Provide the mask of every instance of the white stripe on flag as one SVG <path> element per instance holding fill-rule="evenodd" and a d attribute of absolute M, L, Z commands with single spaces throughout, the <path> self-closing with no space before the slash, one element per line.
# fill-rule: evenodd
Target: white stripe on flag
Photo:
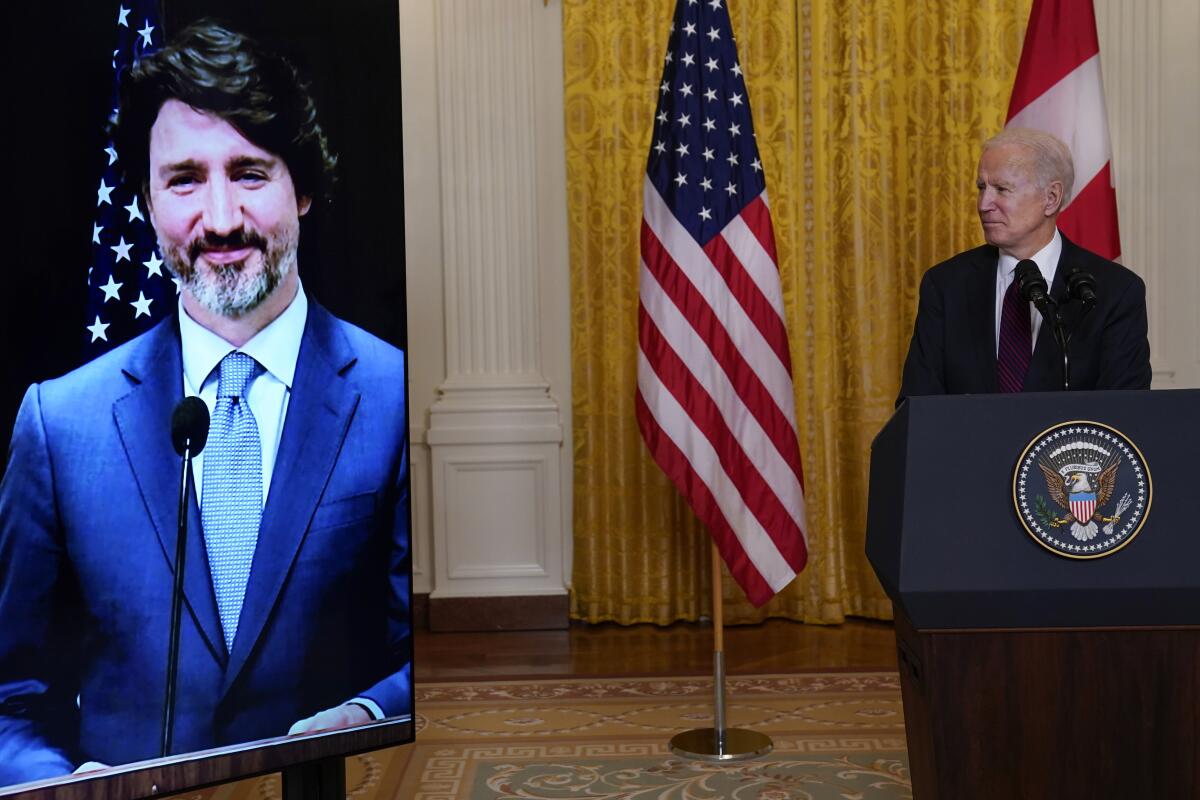
<path fill-rule="evenodd" d="M 1052 133 L 1068 145 L 1074 161 L 1075 179 L 1071 197 L 1075 198 L 1111 159 L 1111 147 L 1109 139 L 1099 54 L 1086 60 L 1056 84 L 1030 103 L 1009 121 L 1006 127 L 1019 127 L 1032 128 Z"/>
<path fill-rule="evenodd" d="M 801 530 L 805 527 L 805 512 L 801 487 L 795 473 L 738 394 L 705 342 L 695 331 L 664 291 L 643 261 L 640 276 L 640 301 L 662 336 L 712 399 L 739 446 Z"/>
<path fill-rule="evenodd" d="M 675 264 L 702 296 L 737 348 L 746 364 L 758 377 L 791 426 L 795 429 L 795 408 L 791 376 L 757 327 L 737 302 L 731 302 L 728 288 L 707 255 L 688 231 L 681 226 L 648 177 L 644 181 L 644 218 Z"/>
<path fill-rule="evenodd" d="M 638 388 L 655 423 L 683 454 L 696 474 L 709 489 L 722 515 L 729 524 L 751 563 L 773 591 L 780 592 L 796 575 L 769 536 L 750 511 L 738 490 L 724 470 L 708 439 L 694 424 L 688 415 L 662 383 L 639 347 L 638 356 Z"/>
<path fill-rule="evenodd" d="M 779 275 L 777 266 L 742 216 L 735 216 L 720 234 L 760 291 L 766 298 L 782 323 L 784 314 Z"/>

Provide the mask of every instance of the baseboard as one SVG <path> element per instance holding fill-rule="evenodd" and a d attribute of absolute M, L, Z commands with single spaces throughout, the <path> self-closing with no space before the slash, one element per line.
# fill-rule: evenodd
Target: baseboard
<path fill-rule="evenodd" d="M 428 598 L 427 628 L 432 632 L 530 630 L 560 630 L 569 627 L 569 606 L 567 594 L 558 595 Z"/>
<path fill-rule="evenodd" d="M 429 630 L 429 593 L 414 593 L 412 596 L 412 618 L 414 630 Z"/>

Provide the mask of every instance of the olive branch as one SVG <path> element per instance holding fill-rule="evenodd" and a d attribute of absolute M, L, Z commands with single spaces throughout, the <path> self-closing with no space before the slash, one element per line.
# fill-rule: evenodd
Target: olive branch
<path fill-rule="evenodd" d="M 1071 520 L 1070 516 L 1059 518 L 1054 515 L 1049 508 L 1044 495 L 1037 495 L 1034 504 L 1034 515 L 1042 525 L 1052 528 L 1057 528 Z"/>

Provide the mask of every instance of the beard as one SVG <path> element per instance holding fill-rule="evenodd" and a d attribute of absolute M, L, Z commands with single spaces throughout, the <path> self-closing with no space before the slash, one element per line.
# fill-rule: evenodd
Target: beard
<path fill-rule="evenodd" d="M 164 263 L 199 304 L 216 315 L 236 319 L 252 311 L 262 304 L 297 266 L 298 230 L 294 227 L 286 230 L 279 236 L 269 240 L 256 232 L 239 229 L 228 235 L 207 234 L 182 246 L 162 248 Z M 219 247 L 235 248 L 252 247 L 258 251 L 260 269 L 254 270 L 246 266 L 253 257 L 226 264 L 207 263 L 202 270 L 197 264 L 205 249 Z"/>

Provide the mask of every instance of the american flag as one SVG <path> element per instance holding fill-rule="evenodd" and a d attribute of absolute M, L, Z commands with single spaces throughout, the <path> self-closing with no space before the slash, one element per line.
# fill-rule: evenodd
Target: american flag
<path fill-rule="evenodd" d="M 90 359 L 152 327 L 157 321 L 174 309 L 178 289 L 163 263 L 144 203 L 137 193 L 137 187 L 123 185 L 121 179 L 120 156 L 110 139 L 99 158 L 101 176 L 97 187 L 96 214 L 91 233 L 92 261 L 88 270 L 88 304 L 85 319 L 85 357 Z M 118 5 L 113 15 L 116 28 L 115 47 L 112 54 L 113 86 L 111 115 L 117 115 L 120 79 L 140 57 L 157 49 L 162 40 L 156 0 L 128 0 Z"/>
<path fill-rule="evenodd" d="M 649 451 L 712 534 L 723 559 L 749 599 L 759 607 L 787 585 L 807 562 L 802 468 L 796 430 L 791 365 L 774 238 L 762 165 L 757 151 L 746 88 L 724 0 L 678 0 L 669 38 L 645 180 L 641 244 L 637 418 Z"/>

